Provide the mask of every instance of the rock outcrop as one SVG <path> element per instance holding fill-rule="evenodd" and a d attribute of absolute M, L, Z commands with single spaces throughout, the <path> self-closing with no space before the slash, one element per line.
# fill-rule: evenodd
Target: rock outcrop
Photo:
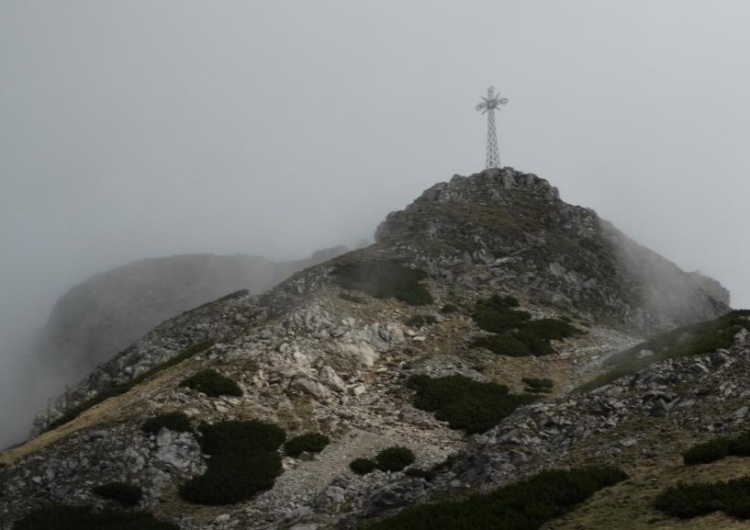
<path fill-rule="evenodd" d="M 431 272 L 437 277 L 471 286 L 487 280 L 489 276 L 502 277 L 540 302 L 579 312 L 590 318 L 607 319 L 647 332 L 714 317 L 729 308 L 729 293 L 715 281 L 695 273 L 687 273 L 654 252 L 639 245 L 596 215 L 593 210 L 567 204 L 560 199 L 558 190 L 539 177 L 505 168 L 487 170 L 471 177 L 454 176 L 451 181 L 433 186 L 403 211 L 391 213 L 377 229 L 376 242 L 399 249 L 412 259 L 415 253 L 431 261 Z M 457 265 L 483 265 L 481 274 L 460 276 Z"/>

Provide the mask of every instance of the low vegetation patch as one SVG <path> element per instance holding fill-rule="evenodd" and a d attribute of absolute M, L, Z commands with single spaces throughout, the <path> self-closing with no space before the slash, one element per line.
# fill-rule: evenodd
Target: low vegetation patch
<path fill-rule="evenodd" d="M 294 437 L 287 441 L 284 446 L 284 451 L 287 456 L 298 457 L 302 452 L 315 453 L 321 452 L 330 442 L 330 439 L 325 435 L 321 433 L 311 432 Z"/>
<path fill-rule="evenodd" d="M 101 391 L 96 395 L 80 404 L 65 411 L 62 416 L 50 424 L 46 430 L 52 430 L 73 420 L 87 410 L 109 398 L 118 396 L 124 394 L 137 385 L 147 380 L 166 369 L 176 365 L 187 359 L 204 351 L 214 345 L 213 341 L 209 340 L 203 340 L 190 346 L 174 357 L 149 370 L 143 374 L 126 383 L 114 385 Z"/>
<path fill-rule="evenodd" d="M 540 356 L 554 353 L 550 340 L 563 340 L 583 332 L 564 320 L 550 318 L 531 320 L 531 314 L 525 311 L 518 310 L 518 301 L 514 297 L 495 295 L 488 299 L 480 300 L 476 303 L 472 318 L 479 328 L 495 335 L 478 337 L 471 343 L 471 347 L 481 347 L 500 354 L 511 356 Z"/>
<path fill-rule="evenodd" d="M 163 428 L 178 432 L 192 432 L 192 427 L 189 419 L 187 415 L 181 412 L 172 412 L 170 413 L 160 414 L 145 421 L 141 426 L 142 431 L 148 434 L 157 434 Z"/>
<path fill-rule="evenodd" d="M 425 272 L 419 269 L 412 269 L 394 261 L 373 261 L 369 262 L 351 262 L 337 265 L 332 272 L 336 283 L 341 287 L 364 292 L 376 298 L 395 298 L 411 305 L 427 305 L 432 304 L 434 300 L 425 286 L 421 283 L 427 276 Z"/>
<path fill-rule="evenodd" d="M 748 431 L 733 437 L 725 436 L 718 437 L 706 442 L 695 445 L 683 454 L 683 460 L 685 464 L 689 465 L 709 463 L 714 462 L 729 456 L 750 456 L 750 431 Z"/>
<path fill-rule="evenodd" d="M 615 467 L 592 467 L 578 469 L 545 471 L 525 480 L 500 488 L 490 493 L 473 495 L 463 500 L 434 503 L 407 508 L 396 515 L 365 526 L 368 530 L 470 530 L 496 528 L 506 530 L 536 530 L 545 523 L 570 511 L 579 503 L 587 499 L 597 491 L 628 478 L 625 473 Z"/>
<path fill-rule="evenodd" d="M 507 334 L 495 335 L 476 337 L 469 345 L 473 348 L 484 348 L 493 352 L 513 357 L 523 357 L 531 355 L 528 346 L 511 335 Z"/>
<path fill-rule="evenodd" d="M 525 311 L 516 310 L 519 304 L 517 299 L 511 296 L 503 296 L 495 295 L 490 298 L 477 301 L 475 307 L 472 318 L 479 328 L 493 333 L 502 333 L 514 330 L 531 319 L 531 314 Z"/>
<path fill-rule="evenodd" d="M 420 328 L 437 323 L 436 317 L 432 315 L 415 315 L 406 320 L 406 325 L 416 329 Z"/>
<path fill-rule="evenodd" d="M 603 365 L 614 366 L 612 370 L 579 387 L 576 391 L 583 392 L 590 391 L 610 383 L 621 377 L 633 375 L 653 363 L 666 360 L 711 353 L 719 349 L 729 349 L 733 344 L 734 337 L 742 328 L 750 329 L 750 310 L 733 310 L 717 319 L 692 325 L 681 327 L 648 340 L 611 357 Z M 643 350 L 654 352 L 646 357 L 639 357 Z"/>
<path fill-rule="evenodd" d="M 276 477 L 282 472 L 281 457 L 278 450 L 285 439 L 285 431 L 276 425 L 254 421 L 228 421 L 210 425 L 201 425 L 200 443 L 203 452 L 211 456 L 206 473 L 190 480 L 181 486 L 179 491 L 182 498 L 192 503 L 208 505 L 220 505 L 231 504 L 249 499 L 259 492 L 272 488 Z"/>
<path fill-rule="evenodd" d="M 672 516 L 687 519 L 705 515 L 717 511 L 721 511 L 740 519 L 750 519 L 750 476 L 724 482 L 686 484 L 682 483 L 667 489 L 658 496 L 655 502 L 655 507 L 659 510 Z"/>
<path fill-rule="evenodd" d="M 242 396 L 243 392 L 236 382 L 212 369 L 205 369 L 198 372 L 192 376 L 182 381 L 179 386 L 189 388 L 203 393 L 210 397 L 229 396 Z"/>
<path fill-rule="evenodd" d="M 430 481 L 434 479 L 436 475 L 436 471 L 433 469 L 425 469 L 414 467 L 410 467 L 404 471 L 404 474 L 411 477 L 420 478 Z"/>
<path fill-rule="evenodd" d="M 527 392 L 546 393 L 550 393 L 554 385 L 553 379 L 545 378 L 522 378 L 522 382 L 526 385 L 525 391 Z"/>
<path fill-rule="evenodd" d="M 384 471 L 396 472 L 401 471 L 414 462 L 416 458 L 414 453 L 408 448 L 401 446 L 393 446 L 382 450 L 378 453 L 375 459 L 376 465 L 379 470 Z"/>
<path fill-rule="evenodd" d="M 349 467 L 355 474 L 360 475 L 365 475 L 375 470 L 376 468 L 376 464 L 374 460 L 366 458 L 358 458 L 350 462 Z"/>
<path fill-rule="evenodd" d="M 416 390 L 414 406 L 422 410 L 433 412 L 438 420 L 448 421 L 450 429 L 464 429 L 468 434 L 483 432 L 496 425 L 520 406 L 536 401 L 534 396 L 509 394 L 507 386 L 494 383 L 482 383 L 463 376 L 457 375 L 435 378 L 424 375 L 411 376 L 408 382 L 409 387 Z"/>
<path fill-rule="evenodd" d="M 86 506 L 49 505 L 32 511 L 15 523 L 12 529 L 17 530 L 98 530 L 105 529 L 128 530 L 180 530 L 178 525 L 156 519 L 150 514 L 145 512 L 123 511 L 106 508 L 101 510 Z"/>
<path fill-rule="evenodd" d="M 451 314 L 456 313 L 460 311 L 460 308 L 456 305 L 451 303 L 447 303 L 441 307 L 440 312 L 442 314 Z"/>
<path fill-rule="evenodd" d="M 143 492 L 140 486 L 122 482 L 113 482 L 97 486 L 92 489 L 92 493 L 100 497 L 118 502 L 124 506 L 131 507 L 137 505 L 143 497 Z"/>

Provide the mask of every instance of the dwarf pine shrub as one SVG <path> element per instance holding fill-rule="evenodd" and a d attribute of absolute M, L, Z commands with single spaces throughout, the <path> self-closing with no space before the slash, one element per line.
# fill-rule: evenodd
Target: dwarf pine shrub
<path fill-rule="evenodd" d="M 210 425 L 202 425 L 200 443 L 203 452 L 211 456 L 208 462 L 208 468 L 204 475 L 191 479 L 180 487 L 179 491 L 182 498 L 190 502 L 207 505 L 223 505 L 235 503 L 252 498 L 255 494 L 272 488 L 276 477 L 282 472 L 281 458 L 278 449 L 285 440 L 285 431 L 276 425 L 253 420 L 254 421 L 228 421 Z"/>
<path fill-rule="evenodd" d="M 147 512 L 122 511 L 106 508 L 100 510 L 89 506 L 71 506 L 55 504 L 35 509 L 28 513 L 14 524 L 13 530 L 99 530 L 106 529 L 129 530 L 180 530 L 178 525 L 157 519 Z"/>
<path fill-rule="evenodd" d="M 513 336 L 508 334 L 502 334 L 500 335 L 481 336 L 476 338 L 471 342 L 470 347 L 475 348 L 484 348 L 495 353 L 513 357 L 522 357 L 529 356 L 531 353 L 528 346 Z"/>
<path fill-rule="evenodd" d="M 436 475 L 436 471 L 433 469 L 425 469 L 414 467 L 408 467 L 404 472 L 405 475 L 412 477 L 425 479 L 426 481 L 430 481 L 434 479 Z"/>
<path fill-rule="evenodd" d="M 451 303 L 447 303 L 441 307 L 440 312 L 442 314 L 451 314 L 456 313 L 460 311 L 460 308 L 456 305 Z"/>
<path fill-rule="evenodd" d="M 142 431 L 148 434 L 156 434 L 163 428 L 178 432 L 192 432 L 192 428 L 188 416 L 182 412 L 173 412 L 158 415 L 147 420 L 141 425 Z"/>
<path fill-rule="evenodd" d="M 522 378 L 522 382 L 526 385 L 525 391 L 529 392 L 546 393 L 551 392 L 554 384 L 553 380 L 546 378 Z"/>
<path fill-rule="evenodd" d="M 509 356 L 546 355 L 554 353 L 550 340 L 561 340 L 580 334 L 580 330 L 563 320 L 550 318 L 532 320 L 530 313 L 516 309 L 519 303 L 514 297 L 496 295 L 487 299 L 483 299 L 476 302 L 472 318 L 480 329 L 493 333 L 493 335 L 477 337 L 471 342 L 471 347 L 480 347 L 488 349 L 493 352 Z"/>
<path fill-rule="evenodd" d="M 203 393 L 210 397 L 229 396 L 242 396 L 243 392 L 235 381 L 219 373 L 212 369 L 205 369 L 198 372 L 192 376 L 182 381 L 179 386 L 189 388 Z"/>
<path fill-rule="evenodd" d="M 683 460 L 685 464 L 690 465 L 709 463 L 722 459 L 730 455 L 730 438 L 722 437 L 707 442 L 695 445 L 683 454 Z"/>
<path fill-rule="evenodd" d="M 613 467 L 592 467 L 568 470 L 549 470 L 515 483 L 497 489 L 489 493 L 473 495 L 464 499 L 443 501 L 406 508 L 397 514 L 364 527 L 370 530 L 472 530 L 494 528 L 506 530 L 536 530 L 546 522 L 570 511 L 579 503 L 587 499 L 597 491 L 628 478 L 623 471 Z"/>
<path fill-rule="evenodd" d="M 408 448 L 401 446 L 393 446 L 382 450 L 378 453 L 375 459 L 376 465 L 379 470 L 384 471 L 399 472 L 414 462 L 416 458 L 413 452 Z"/>
<path fill-rule="evenodd" d="M 412 269 L 394 261 L 386 260 L 382 261 L 358 262 L 343 263 L 336 266 L 332 272 L 335 282 L 342 288 L 364 292 L 376 298 L 395 298 L 411 305 L 429 305 L 433 303 L 434 299 L 426 288 L 421 282 L 427 277 L 426 273 L 419 269 Z"/>
<path fill-rule="evenodd" d="M 456 375 L 434 378 L 424 375 L 416 375 L 409 378 L 407 385 L 417 391 L 413 402 L 416 408 L 435 413 L 437 420 L 447 421 L 451 429 L 462 429 L 469 433 L 483 432 L 496 425 L 520 406 L 535 401 L 535 396 L 509 394 L 507 386 L 494 383 L 482 383 L 460 375 Z"/>
<path fill-rule="evenodd" d="M 728 456 L 750 456 L 750 430 L 734 436 L 720 436 L 703 443 L 696 444 L 683 454 L 683 460 L 685 464 L 689 465 L 709 463 L 722 459 Z"/>
<path fill-rule="evenodd" d="M 690 484 L 680 483 L 665 490 L 657 497 L 654 504 L 657 509 L 670 515 L 685 519 L 701 516 L 718 511 L 723 511 L 729 515 L 742 519 L 750 519 L 750 477 L 744 477 L 739 479 L 709 483 L 698 483 Z"/>
<path fill-rule="evenodd" d="M 372 459 L 364 458 L 358 458 L 350 462 L 349 467 L 355 474 L 360 475 L 365 475 L 375 470 L 376 468 L 376 463 Z"/>
<path fill-rule="evenodd" d="M 143 494 L 141 487 L 136 485 L 122 482 L 113 482 L 97 486 L 92 489 L 92 493 L 100 497 L 118 502 L 124 506 L 131 507 L 136 505 L 141 501 Z"/>
<path fill-rule="evenodd" d="M 300 435 L 290 439 L 284 445 L 284 451 L 287 456 L 298 457 L 302 452 L 315 453 L 321 452 L 330 442 L 330 439 L 325 434 L 314 432 L 313 432 Z"/>

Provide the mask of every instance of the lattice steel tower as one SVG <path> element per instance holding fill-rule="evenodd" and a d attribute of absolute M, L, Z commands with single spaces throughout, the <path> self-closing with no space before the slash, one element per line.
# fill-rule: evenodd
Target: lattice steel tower
<path fill-rule="evenodd" d="M 507 104 L 507 98 L 501 98 L 499 94 L 494 94 L 494 87 L 490 86 L 488 90 L 487 97 L 482 97 L 483 101 L 476 106 L 476 110 L 483 114 L 487 113 L 488 117 L 487 142 L 487 149 L 486 168 L 500 168 L 500 162 L 497 135 L 495 121 L 494 111 L 499 110 L 499 106 Z"/>

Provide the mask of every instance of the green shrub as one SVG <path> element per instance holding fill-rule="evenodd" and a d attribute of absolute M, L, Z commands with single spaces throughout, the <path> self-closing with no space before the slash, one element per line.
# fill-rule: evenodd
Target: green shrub
<path fill-rule="evenodd" d="M 434 300 L 427 289 L 421 283 L 427 276 L 425 272 L 419 269 L 412 269 L 404 266 L 394 261 L 372 261 L 370 262 L 350 262 L 337 265 L 332 272 L 335 281 L 340 287 L 364 292 L 376 298 L 388 298 L 392 297 L 411 305 L 431 305 Z"/>
<path fill-rule="evenodd" d="M 179 363 L 215 345 L 212 340 L 202 340 L 190 346 L 174 357 L 154 367 L 143 374 L 126 383 L 118 384 L 102 390 L 95 396 L 74 407 L 65 411 L 62 416 L 50 424 L 46 429 L 48 431 L 54 429 L 71 421 L 87 410 L 109 398 L 118 396 L 124 394 L 135 386 L 147 380 L 166 369 Z"/>
<path fill-rule="evenodd" d="M 397 472 L 402 470 L 414 462 L 416 458 L 413 452 L 408 448 L 401 446 L 394 446 L 381 450 L 377 455 L 375 459 L 378 470 L 385 471 Z"/>
<path fill-rule="evenodd" d="M 597 491 L 627 478 L 624 472 L 614 467 L 594 467 L 578 469 L 545 471 L 526 479 L 485 494 L 477 494 L 461 500 L 453 500 L 421 505 L 407 508 L 395 515 L 366 526 L 370 530 L 471 530 L 495 528 L 506 530 L 536 530 L 546 522 L 570 511 L 579 503 L 587 499 Z"/>
<path fill-rule="evenodd" d="M 553 380 L 546 378 L 522 378 L 522 381 L 526 386 L 524 390 L 527 392 L 540 393 L 547 393 L 551 392 L 554 385 Z"/>
<path fill-rule="evenodd" d="M 200 443 L 204 453 L 220 458 L 226 455 L 230 455 L 246 450 L 255 452 L 259 450 L 266 451 L 276 451 L 284 443 L 286 436 L 285 431 L 277 425 L 256 420 L 244 421 L 233 420 L 220 422 L 212 425 L 204 424 L 200 427 L 201 435 Z"/>
<path fill-rule="evenodd" d="M 483 432 L 493 427 L 510 414 L 519 406 L 533 402 L 536 398 L 526 395 L 509 395 L 507 386 L 494 383 L 481 383 L 460 375 L 453 375 L 434 379 L 424 375 L 416 375 L 407 380 L 409 387 L 416 390 L 414 406 L 420 409 L 436 413 L 436 418 L 442 421 L 447 421 L 451 429 L 463 429 L 468 433 Z"/>
<path fill-rule="evenodd" d="M 750 476 L 724 482 L 686 484 L 682 483 L 664 490 L 655 501 L 655 507 L 659 510 L 673 516 L 685 519 L 701 516 L 717 511 L 723 511 L 732 516 L 743 519 L 750 519 Z"/>
<path fill-rule="evenodd" d="M 330 443 L 330 439 L 325 435 L 321 433 L 306 433 L 295 437 L 287 441 L 284 446 L 285 455 L 295 457 L 299 456 L 302 452 L 317 453 L 321 451 Z"/>
<path fill-rule="evenodd" d="M 432 315 L 415 315 L 406 320 L 406 325 L 407 325 L 413 328 L 421 328 L 428 325 L 434 325 L 437 321 L 436 317 Z"/>
<path fill-rule="evenodd" d="M 731 438 L 730 441 L 730 454 L 736 456 L 750 456 L 750 431 L 745 432 Z"/>
<path fill-rule="evenodd" d="M 528 332 L 539 338 L 546 340 L 561 340 L 575 336 L 580 334 L 580 330 L 573 326 L 569 323 L 559 319 L 551 318 L 545 318 L 543 319 L 533 320 L 527 323 L 523 327 L 524 331 Z"/>
<path fill-rule="evenodd" d="M 450 303 L 446 303 L 448 304 L 443 305 L 439 312 L 442 314 L 451 314 L 456 313 L 460 311 L 460 309 L 457 305 Z"/>
<path fill-rule="evenodd" d="M 272 488 L 275 478 L 282 472 L 281 459 L 278 449 L 284 441 L 286 432 L 278 426 L 257 421 L 229 421 L 210 425 L 202 425 L 200 444 L 203 452 L 211 456 L 206 473 L 190 480 L 180 487 L 180 496 L 190 502 L 207 505 L 220 505 L 231 504 L 249 499 L 259 492 Z"/>
<path fill-rule="evenodd" d="M 360 475 L 365 475 L 375 470 L 376 468 L 376 464 L 373 460 L 365 458 L 358 458 L 350 462 L 349 467 L 355 474 Z"/>
<path fill-rule="evenodd" d="M 92 489 L 92 493 L 100 497 L 112 500 L 117 502 L 124 506 L 132 507 L 136 505 L 141 501 L 143 494 L 141 487 L 139 486 L 122 482 L 113 482 L 97 486 Z"/>
<path fill-rule="evenodd" d="M 547 394 L 551 393 L 551 389 L 545 388 L 525 387 L 524 392 L 534 393 L 539 394 Z"/>
<path fill-rule="evenodd" d="M 471 394 L 482 394 L 500 398 L 505 397 L 508 393 L 508 386 L 494 383 L 481 383 L 460 375 L 453 375 L 436 378 L 432 378 L 426 375 L 413 375 L 407 381 L 407 385 L 416 391 L 414 406 L 420 409 L 432 412 L 440 410 L 453 402 Z"/>
<path fill-rule="evenodd" d="M 470 347 L 475 348 L 485 348 L 495 353 L 513 357 L 522 357 L 530 355 L 529 349 L 525 344 L 509 334 L 496 335 L 477 337 L 471 342 Z"/>
<path fill-rule="evenodd" d="M 695 445 L 682 455 L 684 463 L 690 465 L 708 463 L 722 459 L 730 454 L 730 442 L 728 438 L 717 438 L 708 442 Z"/>
<path fill-rule="evenodd" d="M 181 412 L 172 412 L 159 415 L 149 419 L 144 422 L 141 427 L 142 431 L 149 434 L 157 434 L 163 427 L 176 432 L 192 432 L 192 427 L 189 419 L 187 415 Z"/>
<path fill-rule="evenodd" d="M 121 511 L 107 508 L 100 510 L 87 506 L 48 505 L 34 510 L 24 516 L 14 524 L 13 530 L 99 530 L 103 529 L 124 530 L 180 530 L 178 525 L 156 519 L 150 514 L 145 512 Z"/>
<path fill-rule="evenodd" d="M 550 318 L 531 320 L 531 315 L 527 312 L 514 309 L 518 306 L 518 301 L 512 297 L 501 297 L 496 295 L 488 299 L 479 300 L 476 304 L 472 317 L 478 327 L 495 335 L 475 338 L 470 347 L 483 347 L 493 352 L 509 356 L 546 355 L 554 352 L 550 340 L 561 340 L 580 334 L 581 331 L 563 320 Z"/>
<path fill-rule="evenodd" d="M 531 330 L 525 328 L 517 331 L 512 334 L 512 337 L 523 344 L 531 355 L 536 356 L 542 356 L 554 353 L 550 340 L 534 334 Z"/>
<path fill-rule="evenodd" d="M 408 467 L 404 472 L 404 474 L 411 477 L 420 478 L 430 481 L 434 479 L 436 475 L 436 471 L 433 469 L 424 469 L 413 467 Z"/>
<path fill-rule="evenodd" d="M 477 303 L 475 310 L 472 314 L 472 318 L 479 328 L 494 333 L 502 333 L 516 329 L 532 318 L 528 312 L 515 310 L 504 308 L 498 308 L 480 303 Z"/>
<path fill-rule="evenodd" d="M 750 431 L 747 431 L 732 437 L 723 436 L 715 438 L 706 442 L 695 445 L 683 454 L 683 460 L 685 464 L 689 465 L 709 463 L 722 459 L 728 456 L 750 456 Z"/>
<path fill-rule="evenodd" d="M 192 376 L 182 381 L 179 386 L 189 388 L 203 393 L 210 397 L 229 396 L 242 396 L 243 392 L 235 381 L 219 373 L 212 369 L 205 369 L 198 372 Z"/>
<path fill-rule="evenodd" d="M 493 295 L 488 299 L 479 301 L 479 304 L 497 309 L 511 309 L 519 307 L 519 301 L 514 297 L 510 295 L 506 295 L 502 296 L 498 295 Z"/>
<path fill-rule="evenodd" d="M 529 388 L 548 389 L 552 389 L 554 385 L 554 380 L 547 378 L 522 378 L 522 382 L 526 384 Z"/>

